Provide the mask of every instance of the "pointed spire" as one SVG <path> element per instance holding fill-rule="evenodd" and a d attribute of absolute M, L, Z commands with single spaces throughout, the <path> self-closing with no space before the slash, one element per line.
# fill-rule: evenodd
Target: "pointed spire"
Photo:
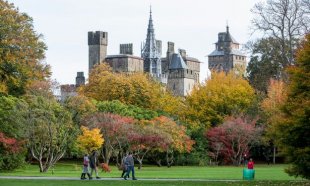
<path fill-rule="evenodd" d="M 226 42 L 233 42 L 232 36 L 231 36 L 229 32 L 229 27 L 227 22 L 226 30 L 226 34 L 225 39 Z"/>
<path fill-rule="evenodd" d="M 149 31 L 154 30 L 153 26 L 152 13 L 151 4 L 150 6 L 150 14 L 149 19 L 148 30 L 151 30 Z"/>
<path fill-rule="evenodd" d="M 229 29 L 228 20 L 226 20 L 226 32 L 229 33 Z"/>
<path fill-rule="evenodd" d="M 144 67 L 146 72 L 151 72 L 149 73 L 154 74 L 157 76 L 161 74 L 161 64 L 160 59 L 161 55 L 160 51 L 157 46 L 155 36 L 153 24 L 152 15 L 152 9 L 150 5 L 149 18 L 149 20 L 147 32 L 147 37 L 143 46 L 142 53 L 141 51 L 141 56 L 144 60 Z"/>

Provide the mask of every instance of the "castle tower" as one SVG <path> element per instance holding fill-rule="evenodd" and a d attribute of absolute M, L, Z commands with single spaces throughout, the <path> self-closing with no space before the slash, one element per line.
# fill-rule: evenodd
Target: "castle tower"
<path fill-rule="evenodd" d="M 106 58 L 107 54 L 108 37 L 108 33 L 106 32 L 98 31 L 94 32 L 90 31 L 89 33 L 88 31 L 88 36 L 89 54 L 89 72 L 90 72 L 94 65 L 98 64 L 104 60 Z"/>
<path fill-rule="evenodd" d="M 120 44 L 120 54 L 134 55 L 133 54 L 133 44 L 131 43 L 127 43 L 129 44 Z"/>
<path fill-rule="evenodd" d="M 85 81 L 84 72 L 77 72 L 76 83 L 76 87 L 79 87 L 81 85 L 85 85 Z"/>
<path fill-rule="evenodd" d="M 228 72 L 233 69 L 234 69 L 241 72 L 242 74 L 245 73 L 246 65 L 246 55 L 242 53 L 239 49 L 239 45 L 240 45 L 231 35 L 229 31 L 229 27 L 227 25 L 226 30 L 226 32 L 220 32 L 218 35 L 218 40 L 215 44 L 215 49 L 212 53 L 208 55 L 208 67 L 210 70 L 223 71 Z"/>
<path fill-rule="evenodd" d="M 150 14 L 147 32 L 147 37 L 145 42 L 142 47 L 141 54 L 142 59 L 143 57 L 144 63 L 144 71 L 149 73 L 153 76 L 160 78 L 162 73 L 161 64 L 161 41 L 156 40 L 154 30 L 152 16 L 152 12 L 150 8 Z"/>
<path fill-rule="evenodd" d="M 192 70 L 189 69 L 183 59 L 181 55 L 179 54 L 174 53 L 171 58 L 171 62 L 169 66 L 169 72 L 167 84 L 168 89 L 172 91 L 174 95 L 181 96 L 185 96 L 190 93 L 195 84 L 195 75 Z"/>

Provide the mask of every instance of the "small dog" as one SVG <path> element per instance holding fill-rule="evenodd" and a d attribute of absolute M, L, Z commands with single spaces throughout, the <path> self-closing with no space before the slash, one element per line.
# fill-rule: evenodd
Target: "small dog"
<path fill-rule="evenodd" d="M 101 165 L 102 171 L 107 172 L 111 172 L 111 170 L 109 166 L 107 165 L 109 164 L 103 163 Z"/>

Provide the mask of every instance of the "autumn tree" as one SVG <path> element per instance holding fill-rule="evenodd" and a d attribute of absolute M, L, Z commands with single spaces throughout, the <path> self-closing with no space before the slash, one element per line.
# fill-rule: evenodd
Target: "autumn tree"
<path fill-rule="evenodd" d="M 80 126 L 83 119 L 85 117 L 90 114 L 95 113 L 97 110 L 95 101 L 88 98 L 82 95 L 79 95 L 70 97 L 68 99 L 67 98 L 64 104 L 65 108 L 71 112 L 72 120 L 76 125 Z"/>
<path fill-rule="evenodd" d="M 275 80 L 271 79 L 269 84 L 267 97 L 265 98 L 261 104 L 261 107 L 267 119 L 266 120 L 267 122 L 264 127 L 265 127 L 265 133 L 264 138 L 266 142 L 264 143 L 269 143 L 273 144 L 273 163 L 275 163 L 276 148 L 275 144 L 277 139 L 277 137 L 276 139 L 277 133 L 282 132 L 277 130 L 277 125 L 281 124 L 283 122 L 284 118 L 283 111 L 282 113 L 282 108 L 285 103 L 287 99 L 287 93 L 286 86 L 284 82 L 280 80 Z"/>
<path fill-rule="evenodd" d="M 225 74 L 224 72 L 217 73 L 213 71 L 211 79 L 207 80 L 200 85 L 194 88 L 190 95 L 186 97 L 186 106 L 184 112 L 179 117 L 191 124 L 190 128 L 200 128 L 205 129 L 206 127 L 215 126 L 223 122 L 224 117 L 227 116 L 244 112 L 251 104 L 254 98 L 254 91 L 247 81 L 240 77 L 232 73 Z"/>
<path fill-rule="evenodd" d="M 98 65 L 91 71 L 88 84 L 81 88 L 80 93 L 88 97 L 95 99 L 99 101 L 109 101 L 118 100 L 123 103 L 129 105 L 134 105 L 139 107 L 148 109 L 153 110 L 158 110 L 174 114 L 178 111 L 177 107 L 178 108 L 180 104 L 180 99 L 173 96 L 163 88 L 161 84 L 154 80 L 153 78 L 146 74 L 140 73 L 129 74 L 127 73 L 120 73 L 112 72 L 112 69 L 105 63 L 101 63 L 103 64 Z"/>
<path fill-rule="evenodd" d="M 114 155 L 117 159 L 117 163 L 119 163 L 119 156 L 122 157 L 125 149 L 128 145 L 128 134 L 135 130 L 133 124 L 135 119 L 128 117 L 123 117 L 115 114 L 107 113 L 95 113 L 88 116 L 84 119 L 83 124 L 84 125 L 90 128 L 96 128 L 100 129 L 100 130 L 103 135 L 105 139 L 105 143 L 102 149 L 103 153 L 102 153 L 105 163 L 109 164 L 110 158 Z"/>
<path fill-rule="evenodd" d="M 206 136 L 209 141 L 210 152 L 209 154 L 215 161 L 219 161 L 219 157 L 223 158 L 224 162 L 231 162 L 235 165 L 240 165 L 243 155 L 248 153 L 251 148 L 259 139 L 260 133 L 261 135 L 261 130 L 255 126 L 256 120 L 249 121 L 244 117 L 227 117 L 223 124 L 216 127 L 210 129 L 206 132 Z"/>
<path fill-rule="evenodd" d="M 0 93 L 5 93 L 11 95 L 17 96 L 25 94 L 28 85 L 34 80 L 44 80 L 45 78 L 50 76 L 50 67 L 42 62 L 45 54 L 46 46 L 41 39 L 41 35 L 39 35 L 34 31 L 32 19 L 25 13 L 21 13 L 14 5 L 2 0 L 0 0 Z"/>
<path fill-rule="evenodd" d="M 64 156 L 68 147 L 73 141 L 75 138 L 74 133 L 74 129 L 72 125 L 72 121 L 69 112 L 64 109 L 55 99 L 42 97 L 42 96 L 27 95 L 25 98 L 29 106 L 26 119 L 27 127 L 25 128 L 25 132 L 27 136 L 27 146 L 33 158 L 37 160 L 39 163 L 40 172 L 46 172 L 52 166 L 60 159 Z"/>
<path fill-rule="evenodd" d="M 296 65 L 289 68 L 289 77 L 288 96 L 287 101 L 284 105 L 283 110 L 285 120 L 277 126 L 277 130 L 280 131 L 277 136 L 279 142 L 279 146 L 291 165 L 286 171 L 293 176 L 300 176 L 307 179 L 310 179 L 310 127 L 309 123 L 310 119 L 310 34 L 308 34 L 302 44 L 297 53 Z"/>
<path fill-rule="evenodd" d="M 181 153 L 190 152 L 195 141 L 191 140 L 189 136 L 186 133 L 186 129 L 183 125 L 178 125 L 176 122 L 171 119 L 164 116 L 160 116 L 150 121 L 151 126 L 152 125 L 163 132 L 170 135 L 171 141 L 171 143 L 167 145 L 164 151 L 166 155 L 166 162 L 168 167 L 169 167 L 173 164 L 174 160 L 174 153 L 176 152 Z"/>
<path fill-rule="evenodd" d="M 157 151 L 161 151 L 161 152 L 165 151 L 172 142 L 172 140 L 171 135 L 162 130 L 156 126 L 152 125 L 151 125 L 146 121 L 142 121 L 139 125 L 135 125 L 135 130 L 130 132 L 128 135 L 128 140 L 129 146 L 128 150 L 134 153 L 135 157 L 139 163 L 139 165 L 138 169 L 141 169 L 143 162 L 144 157 L 149 153 L 153 153 Z"/>
<path fill-rule="evenodd" d="M 78 148 L 79 148 L 81 152 L 90 154 L 92 151 L 97 150 L 101 148 L 104 142 L 104 138 L 103 137 L 101 133 L 100 135 L 100 129 L 96 128 L 92 129 L 88 129 L 87 127 L 81 126 L 81 128 L 82 134 L 78 136 L 77 141 Z"/>
<path fill-rule="evenodd" d="M 54 80 L 47 79 L 45 80 L 35 80 L 30 83 L 27 88 L 26 94 L 31 95 L 47 97 L 52 98 L 54 97 L 53 91 L 60 85 Z"/>
<path fill-rule="evenodd" d="M 10 96 L 0 96 L 0 170 L 12 170 L 21 166 L 25 163 L 25 142 L 26 136 L 24 135 L 25 127 L 26 129 L 25 118 L 28 107 L 27 103 L 21 99 Z"/>

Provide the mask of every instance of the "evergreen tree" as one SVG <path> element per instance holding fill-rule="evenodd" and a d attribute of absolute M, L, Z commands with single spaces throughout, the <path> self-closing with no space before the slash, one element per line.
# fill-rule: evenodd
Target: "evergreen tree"
<path fill-rule="evenodd" d="M 310 124 L 309 126 L 310 120 L 310 34 L 308 34 L 305 39 L 301 47 L 297 52 L 296 65 L 291 67 L 288 71 L 290 76 L 290 82 L 289 86 L 288 99 L 284 107 L 285 120 L 282 124 L 278 126 L 279 135 L 278 137 L 280 141 L 280 146 L 288 159 L 288 162 L 292 164 L 286 171 L 289 175 L 296 176 L 300 176 L 304 178 L 310 179 Z"/>

